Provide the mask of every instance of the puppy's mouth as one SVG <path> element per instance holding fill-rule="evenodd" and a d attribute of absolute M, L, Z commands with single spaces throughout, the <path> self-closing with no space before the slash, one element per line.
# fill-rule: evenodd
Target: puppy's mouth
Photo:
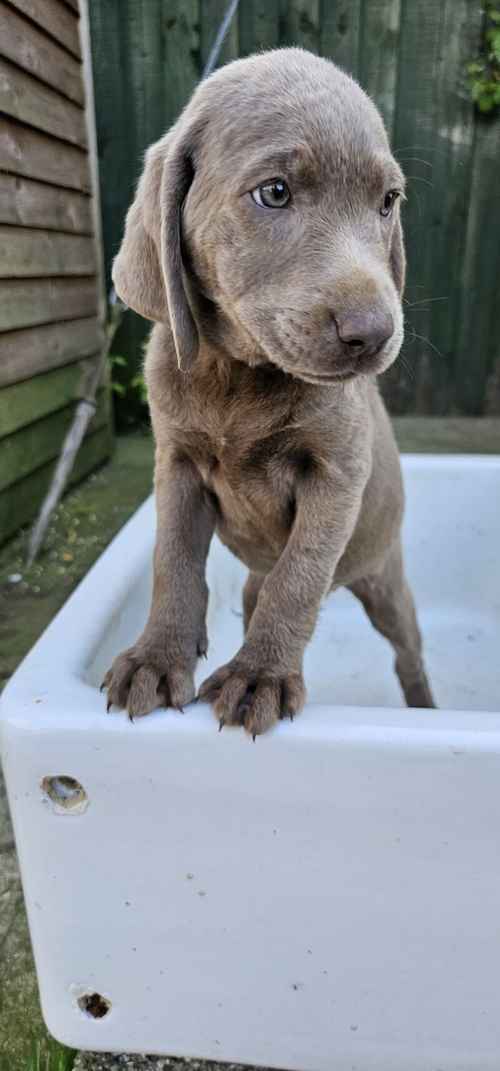
<path fill-rule="evenodd" d="M 314 373 L 310 371 L 299 370 L 295 370 L 291 373 L 294 377 L 313 384 L 334 384 L 343 383 L 353 379 L 359 373 L 354 369 L 346 369 L 333 373 Z"/>
<path fill-rule="evenodd" d="M 361 377 L 376 377 L 382 374 L 392 365 L 400 350 L 403 338 L 403 332 L 396 329 L 391 337 L 376 354 L 367 352 L 358 356 L 344 354 L 335 356 L 332 352 L 331 361 L 331 367 L 329 371 L 320 371 L 315 368 L 305 368 L 295 364 L 290 360 L 282 365 L 283 369 L 296 378 L 305 382 L 317 385 L 331 386 L 349 383 Z"/>
<path fill-rule="evenodd" d="M 394 361 L 399 351 L 401 344 L 401 339 L 395 339 L 394 344 L 385 346 L 377 355 L 367 355 L 359 357 L 355 363 L 349 364 L 341 368 L 334 369 L 330 372 L 319 372 L 308 369 L 294 369 L 290 371 L 292 375 L 304 381 L 318 385 L 336 384 L 349 382 L 360 376 L 377 376 L 384 372 Z"/>

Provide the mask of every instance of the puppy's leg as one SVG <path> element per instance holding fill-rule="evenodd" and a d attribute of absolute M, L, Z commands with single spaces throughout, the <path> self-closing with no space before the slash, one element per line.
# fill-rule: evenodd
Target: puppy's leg
<path fill-rule="evenodd" d="M 145 629 L 135 644 L 116 658 L 104 681 L 108 697 L 108 704 L 127 708 L 130 717 L 147 714 L 159 705 L 180 707 L 193 699 L 195 693 L 193 674 L 198 656 L 206 652 L 207 642 L 205 620 L 208 592 L 205 580 L 205 563 L 215 524 L 214 510 L 202 486 L 198 472 L 189 460 L 174 458 L 169 451 L 158 449 L 155 476 L 157 515 L 157 535 L 154 558 L 154 578 L 152 604 Z"/>
<path fill-rule="evenodd" d="M 249 572 L 243 591 L 243 608 L 244 630 L 245 634 L 247 633 L 253 613 L 255 609 L 260 589 L 264 580 L 264 575 L 251 572 Z"/>
<path fill-rule="evenodd" d="M 396 653 L 395 667 L 408 707 L 430 708 L 435 706 L 422 658 L 422 640 L 417 621 L 413 599 L 404 574 L 401 545 L 398 541 L 388 558 L 381 574 L 362 579 L 350 586 L 350 590 L 359 598 L 372 624 L 392 645 Z"/>
<path fill-rule="evenodd" d="M 295 517 L 287 544 L 274 567 L 262 581 L 242 647 L 230 662 L 216 670 L 200 689 L 200 698 L 213 703 L 220 725 L 243 725 L 254 738 L 268 729 L 281 717 L 293 716 L 301 710 L 305 697 L 302 667 L 304 649 L 312 634 L 322 598 L 330 588 L 337 564 L 354 529 L 369 468 L 369 459 L 353 452 L 344 459 L 344 466 L 328 467 L 311 463 L 297 481 L 295 492 Z M 255 582 L 249 580 L 248 603 Z"/>

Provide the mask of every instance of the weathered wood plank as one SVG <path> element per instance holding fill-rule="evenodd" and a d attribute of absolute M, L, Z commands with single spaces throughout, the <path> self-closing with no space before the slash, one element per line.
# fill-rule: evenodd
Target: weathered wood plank
<path fill-rule="evenodd" d="M 473 203 L 471 189 L 474 134 L 474 111 L 467 82 L 467 64 L 478 48 L 483 12 L 466 0 L 443 0 L 442 38 L 438 65 L 433 75 L 437 94 L 432 177 L 435 191 L 440 191 L 439 201 L 435 193 L 433 201 L 430 240 L 432 252 L 429 268 L 429 295 L 435 300 L 429 301 L 430 314 L 427 328 L 422 333 L 429 337 L 432 386 L 432 396 L 425 405 L 425 412 L 446 413 L 453 404 L 454 386 L 453 382 L 457 345 L 457 327 L 464 312 L 463 269 L 466 242 L 468 206 Z M 497 125 L 497 180 L 500 149 L 500 126 Z M 415 314 L 410 320 L 420 333 L 420 318 Z M 500 213 L 496 224 L 500 227 Z"/>
<path fill-rule="evenodd" d="M 90 237 L 64 234 L 28 228 L 22 228 L 0 225 L 0 278 L 14 278 L 71 275 L 89 275 L 96 272 L 96 253 L 94 239 Z"/>
<path fill-rule="evenodd" d="M 401 413 L 414 409 L 424 413 L 432 395 L 432 372 L 438 358 L 428 343 L 412 336 L 414 332 L 427 339 L 430 325 L 430 305 L 415 303 L 436 295 L 432 293 L 432 260 L 434 253 L 435 227 L 433 223 L 433 178 L 435 162 L 434 141 L 435 129 L 439 122 L 436 87 L 433 73 L 437 68 L 442 47 L 443 4 L 435 4 L 433 0 L 421 0 L 420 5 L 404 4 L 399 43 L 399 80 L 394 122 L 393 146 L 395 155 L 407 176 L 407 201 L 403 214 L 406 241 L 409 249 L 405 312 L 407 320 L 407 340 L 403 354 L 408 370 L 401 361 L 384 377 L 384 392 L 394 412 Z M 439 297 L 447 292 L 441 289 Z"/>
<path fill-rule="evenodd" d="M 25 227 L 37 227 L 60 231 L 91 235 L 93 227 L 91 200 L 88 196 L 9 174 L 0 173 L 0 223 L 16 224 Z"/>
<path fill-rule="evenodd" d="M 22 16 L 1 0 L 0 5 L 0 51 L 5 58 L 17 64 L 29 73 L 60 92 L 78 104 L 83 105 L 84 97 L 81 63 Z"/>
<path fill-rule="evenodd" d="M 100 351 L 103 342 L 102 333 L 96 318 L 84 318 L 0 333 L 0 388 L 5 388 L 13 384 L 22 382 L 40 374 L 92 355 Z"/>
<path fill-rule="evenodd" d="M 401 12 L 401 0 L 366 0 L 361 13 L 358 76 L 362 86 L 374 100 L 382 113 L 389 135 L 392 135 L 398 68 L 398 49 Z"/>
<path fill-rule="evenodd" d="M 282 43 L 300 46 L 313 52 L 320 52 L 320 0 L 288 0 L 282 7 L 281 32 Z"/>
<path fill-rule="evenodd" d="M 227 7 L 227 0 L 201 0 L 200 9 L 200 26 L 201 30 L 200 39 L 202 66 L 205 64 L 215 39 L 216 34 Z M 233 18 L 215 67 L 223 66 L 231 60 L 238 58 L 239 52 L 238 27 L 238 18 Z"/>
<path fill-rule="evenodd" d="M 500 357 L 499 283 L 500 279 L 500 195 L 499 172 L 500 142 L 500 121 L 498 117 L 477 119 L 465 249 L 461 272 L 462 293 L 455 307 L 460 318 L 453 378 L 455 403 L 462 412 L 473 416 L 484 412 L 486 401 L 490 402 L 487 377 L 492 376 L 491 389 Z"/>
<path fill-rule="evenodd" d="M 0 305 L 0 331 L 8 331 L 35 325 L 95 315 L 97 308 L 97 286 L 95 277 L 85 278 L 26 281 L 22 280 L 7 280 L 2 283 L 2 301 Z"/>
<path fill-rule="evenodd" d="M 84 111 L 77 105 L 63 97 L 55 91 L 7 61 L 0 58 L 0 110 L 11 117 L 63 140 L 86 148 L 87 140 Z M 57 145 L 52 150 L 57 154 Z"/>
<path fill-rule="evenodd" d="M 280 7 L 279 0 L 246 0 L 245 4 L 240 2 L 239 13 L 239 56 L 245 56 L 254 52 L 278 47 L 280 42 Z"/>
<path fill-rule="evenodd" d="M 201 75 L 200 62 L 200 0 L 168 0 L 162 5 L 160 14 L 161 26 L 163 61 L 168 71 L 168 115 L 165 116 L 167 124 L 175 121 L 191 95 Z M 145 46 L 149 55 L 153 54 L 154 24 L 149 20 L 144 29 Z M 165 77 L 165 67 L 156 76 L 157 84 L 161 84 Z"/>
<path fill-rule="evenodd" d="M 65 47 L 70 53 L 79 58 L 81 54 L 79 37 L 78 20 L 73 13 L 69 10 L 58 0 L 10 0 L 13 6 L 42 27 L 44 31 Z"/>
<path fill-rule="evenodd" d="M 476 50 L 480 28 L 481 12 L 471 8 L 469 0 L 445 0 L 437 7 L 430 2 L 428 11 L 407 4 L 401 32 L 400 82 L 396 113 L 395 152 L 408 177 L 409 201 L 404 213 L 407 242 L 410 253 L 405 308 L 407 331 L 404 359 L 412 372 L 411 377 L 403 367 L 390 373 L 386 380 L 389 403 L 395 412 L 413 409 L 420 413 L 446 413 L 453 404 L 452 378 L 457 340 L 457 326 L 461 316 L 463 261 L 467 207 L 470 196 L 470 178 L 474 125 L 473 109 L 466 81 L 466 61 Z"/>
<path fill-rule="evenodd" d="M 2 440 L 0 454 L 0 493 L 13 484 L 27 476 L 48 462 L 58 457 L 62 443 L 71 423 L 76 405 L 72 403 L 20 429 Z M 106 390 L 101 389 L 98 395 L 96 412 L 89 424 L 90 433 L 105 425 L 109 415 L 109 404 Z"/>
<path fill-rule="evenodd" d="M 37 513 L 50 484 L 56 462 L 52 461 L 6 489 L 0 496 L 0 542 L 7 540 L 18 528 L 32 520 Z M 84 440 L 79 452 L 68 486 L 72 486 L 103 462 L 111 455 L 113 444 L 112 432 L 110 426 L 105 426 Z"/>
<path fill-rule="evenodd" d="M 323 5 L 320 44 L 321 54 L 331 59 L 354 77 L 358 77 L 361 13 L 361 0 L 336 0 L 336 2 Z"/>
<path fill-rule="evenodd" d="M 106 5 L 90 3 L 89 10 L 92 39 L 92 53 L 96 101 L 106 101 L 106 107 L 97 107 L 96 114 L 103 234 L 103 239 L 107 255 L 107 286 L 110 281 L 111 258 L 119 247 L 126 212 L 132 198 L 135 185 L 142 168 L 142 155 L 148 142 L 159 136 L 164 125 L 163 114 L 168 105 L 168 97 L 163 78 L 159 78 L 159 58 L 152 65 L 148 56 L 145 62 L 137 11 L 135 22 L 131 15 L 131 8 L 138 7 L 127 0 L 110 0 Z M 154 76 L 158 88 L 153 91 L 148 81 L 149 94 L 143 92 L 139 100 L 130 70 L 132 52 L 145 72 L 147 66 L 150 80 Z M 145 111 L 149 120 L 142 145 L 137 123 L 144 119 Z M 159 5 L 154 1 L 148 8 L 141 7 L 146 18 L 151 7 L 158 16 Z M 151 122 L 156 123 L 156 132 L 152 135 Z M 156 45 L 159 47 L 160 35 L 156 31 Z"/>
<path fill-rule="evenodd" d="M 91 188 L 88 159 L 86 153 L 66 143 L 56 142 L 50 137 L 37 131 L 29 129 L 14 121 L 1 118 L 0 157 L 0 170 L 51 183 L 58 186 L 90 192 Z"/>
<path fill-rule="evenodd" d="M 89 381 L 100 355 L 96 355 L 84 360 L 80 360 L 43 374 L 39 374 L 28 380 L 5 387 L 0 392 L 0 440 L 20 429 L 66 406 L 76 399 L 86 396 Z"/>

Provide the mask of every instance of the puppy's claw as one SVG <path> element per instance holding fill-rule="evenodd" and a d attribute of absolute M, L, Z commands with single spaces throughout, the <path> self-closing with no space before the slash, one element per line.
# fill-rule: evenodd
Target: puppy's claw
<path fill-rule="evenodd" d="M 105 680 L 103 680 L 100 686 L 99 690 L 102 695 L 102 693 L 105 687 Z"/>
<path fill-rule="evenodd" d="M 225 725 L 225 720 L 222 716 L 219 721 L 219 733 L 220 733 Z"/>
<path fill-rule="evenodd" d="M 111 709 L 112 705 L 112 703 L 109 699 L 107 702 L 106 709 L 108 714 L 109 713 Z"/>
<path fill-rule="evenodd" d="M 133 714 L 129 712 L 128 715 L 128 720 L 133 724 L 135 719 Z"/>
<path fill-rule="evenodd" d="M 255 742 L 257 737 L 257 733 L 255 732 L 253 733 L 252 734 L 252 739 L 255 744 Z"/>

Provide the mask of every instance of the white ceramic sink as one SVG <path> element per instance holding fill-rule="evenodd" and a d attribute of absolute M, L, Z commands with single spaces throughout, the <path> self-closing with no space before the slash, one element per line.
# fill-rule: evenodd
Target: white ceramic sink
<path fill-rule="evenodd" d="M 407 565 L 419 612 L 430 676 L 440 711 L 403 709 L 388 644 L 373 630 L 356 601 L 342 591 L 327 601 L 305 663 L 310 702 L 301 716 L 253 742 L 241 730 L 219 732 L 208 706 L 157 712 L 131 725 L 119 711 L 107 715 L 97 687 L 112 657 L 140 632 L 148 609 L 154 525 L 154 503 L 146 502 L 97 563 L 19 669 L 2 696 L 1 721 L 3 756 L 45 1017 L 52 1034 L 76 1048 L 180 1054 L 309 1071 L 499 1071 L 500 1058 L 500 458 L 404 458 L 408 502 L 405 529 Z M 200 668 L 203 677 L 236 651 L 241 635 L 240 594 L 244 569 L 216 542 L 209 559 L 209 661 Z M 69 782 L 49 778 L 74 778 L 83 788 L 83 795 Z"/>

